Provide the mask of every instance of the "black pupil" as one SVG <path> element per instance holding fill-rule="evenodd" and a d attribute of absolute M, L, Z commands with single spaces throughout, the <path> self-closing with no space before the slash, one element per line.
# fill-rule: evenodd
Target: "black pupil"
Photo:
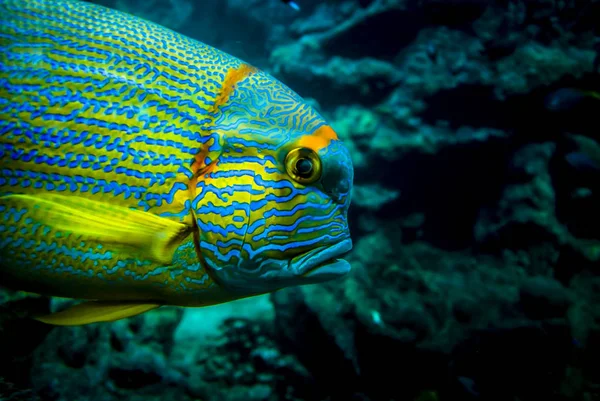
<path fill-rule="evenodd" d="M 313 167 L 312 163 L 309 159 L 303 158 L 299 159 L 296 163 L 296 169 L 299 175 L 307 175 L 311 173 Z"/>

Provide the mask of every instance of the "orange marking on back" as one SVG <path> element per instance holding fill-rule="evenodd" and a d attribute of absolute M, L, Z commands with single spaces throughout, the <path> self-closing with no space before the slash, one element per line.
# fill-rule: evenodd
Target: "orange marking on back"
<path fill-rule="evenodd" d="M 299 142 L 299 146 L 309 148 L 315 151 L 325 148 L 329 145 L 332 140 L 338 140 L 338 137 L 334 130 L 328 125 L 324 125 L 317 129 L 313 134 L 302 137 Z"/>
<path fill-rule="evenodd" d="M 245 78 L 254 73 L 257 72 L 257 69 L 247 64 L 242 64 L 237 68 L 233 68 L 228 71 L 224 80 L 222 90 L 215 100 L 215 103 L 213 107 L 213 111 L 216 111 L 220 106 L 225 105 L 228 101 L 235 88 L 235 85 L 240 82 Z"/>
<path fill-rule="evenodd" d="M 334 130 L 329 126 L 328 125 L 324 125 L 320 127 L 312 134 L 316 136 L 317 136 L 331 140 L 338 140 L 338 137 Z"/>

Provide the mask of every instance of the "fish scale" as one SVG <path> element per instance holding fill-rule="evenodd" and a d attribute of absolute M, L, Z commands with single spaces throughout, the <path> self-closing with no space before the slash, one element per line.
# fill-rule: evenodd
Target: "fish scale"
<path fill-rule="evenodd" d="M 137 19 L 125 22 L 120 16 L 78 3 L 31 1 L 2 1 L 3 15 L 11 16 L 10 22 L 3 21 L 0 42 L 2 49 L 2 99 L 17 95 L 0 113 L 1 128 L 12 123 L 20 127 L 12 130 L 13 135 L 21 136 L 20 145 L 23 149 L 44 141 L 45 159 L 62 158 L 66 153 L 80 156 L 101 150 L 108 159 L 89 164 L 73 162 L 68 163 L 26 162 L 14 152 L 10 154 L 12 171 L 53 172 L 68 177 L 86 177 L 90 169 L 101 170 L 103 179 L 77 189 L 85 196 L 95 191 L 114 201 L 115 192 L 122 192 L 118 200 L 129 206 L 144 206 L 149 209 L 171 204 L 164 202 L 165 196 L 152 191 L 153 184 L 165 181 L 173 187 L 175 182 L 187 182 L 191 161 L 209 135 L 201 135 L 192 127 L 196 125 L 210 132 L 207 109 L 187 107 L 184 113 L 178 113 L 180 102 L 187 101 L 193 105 L 202 100 L 209 104 L 215 104 L 215 96 L 209 97 L 203 92 L 180 94 L 186 82 L 201 82 L 209 92 L 222 89 L 208 81 L 209 74 L 203 71 L 225 75 L 228 69 L 239 67 L 239 62 L 214 53 L 211 49 Z M 23 52 L 29 43 L 45 47 L 34 66 L 21 58 L 15 48 Z M 148 69 L 144 73 L 130 69 L 131 63 L 141 65 L 148 62 L 163 66 L 163 71 Z M 68 122 L 60 132 L 49 127 L 48 121 Z M 150 44 L 139 45 L 134 37 L 155 37 Z M 60 101 L 67 85 L 71 94 L 66 107 Z M 98 59 L 89 54 L 105 55 L 104 68 L 97 67 Z M 38 191 L 34 182 L 44 181 L 39 175 L 30 178 L 32 185 L 28 187 Z M 14 109 L 24 104 L 34 110 L 15 113 Z M 12 79 L 11 71 L 27 71 L 25 76 Z M 165 161 L 173 167 L 167 179 L 164 172 Z M 11 180 L 5 180 L 0 191 L 9 190 Z M 185 53 L 198 55 L 194 59 L 179 57 Z M 65 141 L 52 149 L 47 144 Z M 110 26 L 126 27 L 112 32 Z M 172 48 L 166 45 L 167 41 L 179 45 Z M 165 44 L 161 49 L 151 44 Z M 170 194 L 166 201 L 172 200 L 175 194 Z M 183 66 L 193 72 L 186 74 Z M 132 39 L 124 41 L 122 34 Z M 120 52 L 120 57 L 108 56 Z M 46 182 L 42 189 L 53 184 Z"/>
<path fill-rule="evenodd" d="M 235 276 L 237 268 L 266 269 L 261 261 L 288 261 L 322 245 L 337 243 L 349 237 L 346 219 L 352 175 L 348 152 L 321 116 L 289 88 L 271 76 L 219 50 L 142 19 L 107 8 L 76 0 L 0 0 L 0 215 L 5 218 L 0 230 L 0 274 L 30 291 L 87 299 L 132 300 L 141 299 L 183 305 L 202 305 L 261 292 L 259 287 L 234 296 L 222 286 L 223 277 Z M 289 178 L 284 162 L 287 152 L 300 146 L 313 149 L 339 173 L 344 194 L 334 200 L 324 183 L 305 186 Z M 74 218 L 83 212 L 80 222 Z"/>

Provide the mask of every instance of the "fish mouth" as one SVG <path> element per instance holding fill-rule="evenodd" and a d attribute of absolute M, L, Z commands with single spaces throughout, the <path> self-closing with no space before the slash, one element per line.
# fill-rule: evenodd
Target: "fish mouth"
<path fill-rule="evenodd" d="M 311 279 L 311 281 L 323 281 L 342 276 L 348 273 L 351 269 L 350 263 L 340 258 L 349 252 L 353 247 L 351 238 L 347 238 L 333 245 L 324 247 L 320 247 L 296 258 L 291 261 L 293 271 L 296 271 L 298 275 Z"/>

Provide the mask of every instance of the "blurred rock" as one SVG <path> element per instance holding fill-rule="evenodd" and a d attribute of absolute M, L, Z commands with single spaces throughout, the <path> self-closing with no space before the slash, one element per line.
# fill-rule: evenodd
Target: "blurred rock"
<path fill-rule="evenodd" d="M 365 186 L 355 185 L 353 188 L 353 192 L 352 197 L 354 205 L 363 208 L 376 210 L 380 208 L 385 204 L 395 200 L 400 195 L 399 191 L 387 189 L 376 184 L 371 185 L 363 185 Z"/>
<path fill-rule="evenodd" d="M 569 46 L 559 47 L 547 47 L 534 42 L 530 42 L 517 49 L 515 53 L 503 59 L 497 63 L 497 92 L 500 97 L 511 94 L 528 92 L 542 85 L 548 85 L 559 80 L 566 75 L 581 78 L 584 74 L 593 72 L 593 64 L 596 53 L 593 49 L 581 49 Z"/>
<path fill-rule="evenodd" d="M 38 394 L 44 399 L 70 399 L 70 394 L 78 394 L 79 400 L 115 400 L 125 397 L 129 399 L 160 399 L 166 397 L 180 398 L 185 392 L 181 384 L 185 381 L 182 373 L 173 368 L 173 362 L 168 360 L 172 333 L 181 317 L 181 309 L 166 308 L 112 323 L 101 323 L 83 326 L 67 327 L 56 327 L 37 351 L 32 369 L 32 380 Z"/>
<path fill-rule="evenodd" d="M 562 381 L 566 374 L 573 346 L 568 326 L 563 322 L 541 324 L 517 323 L 499 323 L 496 327 L 477 330 L 471 333 L 469 338 L 457 345 L 452 354 L 451 370 L 455 376 L 469 378 L 473 384 L 473 388 L 478 394 L 478 399 L 491 400 L 525 399 L 530 400 L 556 398 Z"/>
<path fill-rule="evenodd" d="M 37 314 L 44 314 L 50 312 L 50 302 L 49 298 L 32 294 L 10 290 L 0 287 L 0 353 L 3 362 L 0 366 L 0 387 L 4 389 L 0 391 L 0 397 L 4 391 L 9 400 L 13 391 L 18 394 L 13 397 L 34 397 L 27 392 L 32 386 L 29 372 L 34 362 L 33 357 L 35 350 L 44 340 L 53 328 L 30 318 Z"/>
<path fill-rule="evenodd" d="M 284 393 L 289 400 L 316 398 L 314 382 L 311 375 L 298 361 L 294 356 L 282 353 L 273 340 L 267 327 L 244 319 L 227 319 L 222 328 L 222 334 L 196 351 L 194 358 L 195 362 L 189 372 L 188 392 L 191 396 L 200 397 L 204 400 L 279 400 Z"/>
<path fill-rule="evenodd" d="M 539 320 L 557 318 L 563 318 L 567 316 L 567 312 L 572 302 L 571 293 L 558 282 L 550 278 L 541 276 L 536 276 L 528 279 L 523 283 L 520 292 L 520 299 L 525 315 L 532 319 Z"/>

